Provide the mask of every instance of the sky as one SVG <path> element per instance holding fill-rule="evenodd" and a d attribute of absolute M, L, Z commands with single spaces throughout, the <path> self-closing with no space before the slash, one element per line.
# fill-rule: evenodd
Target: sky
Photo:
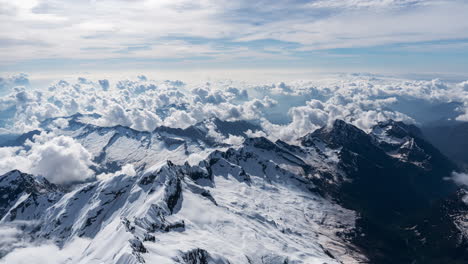
<path fill-rule="evenodd" d="M 330 126 L 339 118 L 369 133 L 377 123 L 391 119 L 421 126 L 436 124 L 457 124 L 468 121 L 468 0 L 276 0 L 0 0 L 0 175 L 15 169 L 44 178 L 55 184 L 64 185 L 107 179 L 120 174 L 136 175 L 134 164 L 128 163 L 116 171 L 97 175 L 95 151 L 101 143 L 107 144 L 107 134 L 97 139 L 75 136 L 77 120 L 97 129 L 119 126 L 150 133 L 159 127 L 184 129 L 203 123 L 208 137 L 221 146 L 237 146 L 243 143 L 244 137 L 221 134 L 216 127 L 216 121 L 248 121 L 259 129 L 246 132 L 247 137 L 262 137 L 298 145 L 302 137 L 322 127 Z M 28 256 L 45 257 L 49 263 L 62 262 L 88 243 L 71 241 L 59 249 L 51 243 L 30 245 L 22 239 L 20 231 L 4 224 L 0 228 L 0 251 L 19 247 L 14 256 L 22 263 Z M 150 149 L 165 159 L 200 161 L 213 150 L 208 148 L 191 156 L 172 154 L 162 144 Z M 458 184 L 468 186 L 468 176 L 464 173 L 453 173 L 452 178 Z M 127 143 L 130 153 L 134 145 Z M 33 137 L 23 142 L 27 134 Z"/>
<path fill-rule="evenodd" d="M 460 0 L 447 1 L 433 0 L 350 0 L 331 1 L 321 0 L 248 1 L 208 0 L 197 1 L 177 0 L 25 0 L 18 1 L 0 0 L 0 73 L 33 73 L 52 74 L 99 72 L 116 72 L 162 70 L 174 71 L 219 70 L 225 71 L 271 69 L 275 70 L 329 72 L 356 72 L 403 73 L 465 74 L 468 69 L 468 2 Z"/>

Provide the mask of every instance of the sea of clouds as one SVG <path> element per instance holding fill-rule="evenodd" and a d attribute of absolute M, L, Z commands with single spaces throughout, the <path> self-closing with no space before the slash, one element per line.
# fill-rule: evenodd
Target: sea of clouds
<path fill-rule="evenodd" d="M 144 76 L 112 82 L 105 79 L 92 80 L 78 77 L 74 82 L 59 80 L 42 89 L 33 87 L 24 73 L 0 78 L 0 88 L 3 95 L 0 99 L 0 137 L 5 138 L 15 135 L 41 129 L 41 121 L 56 117 L 53 123 L 57 128 L 68 127 L 68 120 L 61 118 L 78 113 L 85 114 L 96 114 L 94 118 L 81 119 L 93 124 L 106 127 L 120 125 L 143 131 L 151 131 L 160 126 L 184 128 L 214 117 L 228 121 L 245 120 L 258 124 L 263 130 L 250 132 L 250 136 L 265 136 L 273 140 L 280 139 L 294 144 L 298 139 L 320 127 L 329 125 L 336 119 L 343 119 L 366 131 L 380 121 L 392 119 L 420 125 L 449 120 L 468 121 L 468 81 L 457 83 L 447 83 L 437 79 L 425 81 L 407 80 L 363 74 L 348 74 L 314 80 L 258 84 L 229 80 L 191 83 L 178 80 L 159 80 Z M 0 174 L 16 169 L 36 175 L 41 175 L 56 184 L 62 184 L 85 181 L 93 177 L 91 154 L 73 138 L 57 134 L 53 132 L 40 132 L 22 146 L 0 147 Z M 234 136 L 225 137 L 217 132 L 215 127 L 209 128 L 210 135 L 218 141 L 233 145 L 242 143 L 242 138 Z M 132 167 L 121 169 L 133 175 Z M 111 176 L 103 174 L 96 178 L 103 179 Z"/>

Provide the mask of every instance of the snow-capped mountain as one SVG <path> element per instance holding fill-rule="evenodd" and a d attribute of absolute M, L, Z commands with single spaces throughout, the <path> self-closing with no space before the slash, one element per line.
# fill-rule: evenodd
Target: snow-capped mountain
<path fill-rule="evenodd" d="M 48 120 L 42 124 L 43 131 L 72 137 L 92 154 L 94 174 L 108 175 L 72 185 L 53 184 L 43 177 L 14 170 L 0 177 L 0 225 L 15 225 L 23 234 L 28 244 L 52 243 L 63 249 L 79 240 L 86 245 L 75 254 L 67 257 L 65 263 L 367 263 L 463 263 L 468 259 L 467 244 L 468 208 L 464 200 L 467 194 L 447 178 L 457 167 L 425 140 L 417 127 L 394 121 L 380 123 L 367 133 L 341 120 L 303 136 L 298 144 L 252 136 L 260 128 L 247 122 L 228 122 L 214 119 L 183 129 L 160 127 L 151 132 L 142 132 L 121 126 L 105 127 L 89 124 L 92 116 L 76 115 L 65 119 L 66 125 L 57 126 L 57 120 Z M 8 143 L 13 146 L 25 144 L 34 132 Z M 26 243 L 18 243 L 0 251 L 3 255 Z M 135 173 L 127 173 L 121 168 L 129 164 L 134 165 Z M 238 137 L 234 144 L 216 139 L 220 138 Z"/>

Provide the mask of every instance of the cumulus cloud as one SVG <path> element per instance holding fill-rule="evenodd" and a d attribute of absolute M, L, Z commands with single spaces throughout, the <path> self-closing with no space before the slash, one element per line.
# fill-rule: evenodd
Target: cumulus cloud
<path fill-rule="evenodd" d="M 229 134 L 227 138 L 224 141 L 224 143 L 235 146 L 241 145 L 244 141 L 244 137 L 240 136 L 237 136 Z"/>
<path fill-rule="evenodd" d="M 2 78 L 4 77 L 0 77 L 0 92 L 17 86 L 29 86 L 29 82 L 28 75 L 23 73 L 19 73 L 21 74 L 16 74 L 8 77 Z"/>
<path fill-rule="evenodd" d="M 468 91 L 468 81 L 465 81 L 458 84 L 458 86 L 462 88 L 464 91 Z"/>
<path fill-rule="evenodd" d="M 453 172 L 452 175 L 452 180 L 459 185 L 466 187 L 468 187 L 468 175 L 467 173 L 457 172 Z"/>
<path fill-rule="evenodd" d="M 178 110 L 173 110 L 171 114 L 164 120 L 164 125 L 169 127 L 180 128 L 186 128 L 196 123 L 198 121 L 194 118 L 188 113 L 184 111 Z"/>
<path fill-rule="evenodd" d="M 126 164 L 118 171 L 114 173 L 102 173 L 98 175 L 97 174 L 97 179 L 100 180 L 106 180 L 111 178 L 115 176 L 124 175 L 130 176 L 132 177 L 136 175 L 136 172 L 134 167 L 133 164 Z"/>
<path fill-rule="evenodd" d="M 110 85 L 108 80 L 104 79 L 102 80 L 100 80 L 98 81 L 103 90 L 107 91 L 109 89 Z"/>
<path fill-rule="evenodd" d="M 93 176 L 93 172 L 89 167 L 93 164 L 91 154 L 82 146 L 72 138 L 64 136 L 45 135 L 43 136 L 36 137 L 34 143 L 29 144 L 31 148 L 28 152 L 28 159 L 32 162 L 30 171 L 36 175 L 41 175 L 53 183 L 60 184 L 85 181 Z"/>
<path fill-rule="evenodd" d="M 57 184 L 66 184 L 85 181 L 93 177 L 94 173 L 89 167 L 93 164 L 92 159 L 92 155 L 80 144 L 72 138 L 67 136 L 57 136 L 52 133 L 42 133 L 42 134 L 34 136 L 32 141 L 27 141 L 24 147 L 8 147 L 0 148 L 0 154 L 2 154 L 0 161 L 0 172 L 2 174 L 14 169 L 18 169 L 24 172 L 42 176 L 51 182 Z"/>
<path fill-rule="evenodd" d="M 456 117 L 456 120 L 460 121 L 464 121 L 464 122 L 468 121 L 468 98 L 464 103 L 464 105 L 460 107 L 459 107 L 458 111 L 462 113 Z"/>
<path fill-rule="evenodd" d="M 117 104 L 113 104 L 109 109 L 104 112 L 101 119 L 96 123 L 102 126 L 110 126 L 121 125 L 133 128 L 137 130 L 144 131 L 151 131 L 161 124 L 161 119 L 155 114 L 147 110 L 135 109 L 129 110 L 125 110 L 121 105 Z"/>
<path fill-rule="evenodd" d="M 223 144 L 233 145 L 234 146 L 241 145 L 244 141 L 244 137 L 240 136 L 236 136 L 231 134 L 229 134 L 226 136 L 217 131 L 217 129 L 214 123 L 210 120 L 209 120 L 205 122 L 205 126 L 208 130 L 206 135 L 216 142 Z"/>
<path fill-rule="evenodd" d="M 465 188 L 468 188 L 468 175 L 467 173 L 459 172 L 452 172 L 451 178 L 447 178 L 453 180 L 456 184 Z M 462 201 L 468 205 L 468 195 L 464 195 L 462 198 Z"/>
<path fill-rule="evenodd" d="M 363 74 L 337 76 L 311 81 L 282 82 L 270 84 L 253 84 L 228 80 L 211 81 L 203 83 L 160 80 L 154 80 L 148 77 L 115 81 L 113 86 L 108 81 L 79 78 L 75 81 L 59 81 L 54 83 L 46 90 L 16 87 L 9 94 L 0 98 L 1 129 L 13 132 L 26 132 L 40 127 L 41 122 L 47 119 L 71 115 L 76 113 L 89 114 L 99 114 L 98 118 L 87 121 L 100 126 L 111 126 L 120 125 L 143 131 L 152 131 L 159 126 L 184 128 L 214 117 L 227 121 L 248 120 L 261 124 L 264 131 L 270 138 L 291 141 L 322 126 L 329 125 L 337 118 L 342 119 L 366 130 L 370 128 L 379 121 L 393 119 L 413 123 L 428 121 L 421 119 L 434 117 L 434 121 L 445 117 L 439 111 L 421 115 L 438 105 L 456 102 L 460 104 L 458 111 L 453 113 L 453 117 L 461 121 L 466 120 L 466 105 L 468 105 L 468 93 L 463 82 L 458 84 L 446 83 L 438 79 L 427 81 L 418 81 L 378 77 Z M 64 127 L 68 124 L 62 120 L 58 119 L 54 122 L 57 127 Z"/>
<path fill-rule="evenodd" d="M 17 169 L 26 172 L 30 170 L 31 166 L 31 162 L 28 158 L 25 151 L 23 147 L 2 147 L 0 150 L 0 174 L 4 175 L 3 174 L 14 169 Z"/>
<path fill-rule="evenodd" d="M 263 131 L 259 130 L 253 131 L 249 129 L 245 133 L 248 137 L 252 138 L 259 137 L 267 137 L 266 133 Z"/>

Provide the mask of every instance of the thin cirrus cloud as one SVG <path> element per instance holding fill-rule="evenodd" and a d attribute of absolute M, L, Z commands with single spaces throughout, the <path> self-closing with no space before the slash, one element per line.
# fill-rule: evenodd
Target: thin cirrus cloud
<path fill-rule="evenodd" d="M 8 44 L 0 46 L 1 68 L 6 71 L 14 66 L 27 68 L 31 61 L 39 60 L 46 61 L 40 67 L 47 67 L 47 60 L 67 60 L 72 61 L 93 60 L 98 67 L 106 60 L 144 59 L 149 60 L 174 60 L 182 61 L 202 58 L 209 61 L 203 65 L 216 67 L 221 64 L 236 67 L 248 58 L 247 62 L 263 62 L 267 65 L 288 66 L 291 61 L 301 61 L 300 66 L 322 66 L 325 59 L 334 60 L 333 65 L 347 62 L 346 58 L 357 54 L 365 57 L 370 47 L 384 59 L 389 50 L 397 56 L 409 52 L 404 46 L 400 51 L 400 44 L 415 46 L 410 53 L 418 53 L 419 44 L 423 47 L 429 42 L 439 41 L 438 50 L 439 56 L 432 60 L 450 62 L 450 50 L 455 40 L 462 51 L 466 51 L 464 44 L 468 38 L 468 22 L 465 18 L 468 8 L 468 3 L 461 1 L 376 0 L 319 1 L 258 1 L 253 4 L 249 1 L 154 1 L 150 0 L 132 1 L 114 0 L 92 1 L 68 1 L 46 0 L 11 1 L 0 0 L 1 43 Z M 364 61 L 358 60 L 353 62 L 373 66 L 374 57 Z"/>

